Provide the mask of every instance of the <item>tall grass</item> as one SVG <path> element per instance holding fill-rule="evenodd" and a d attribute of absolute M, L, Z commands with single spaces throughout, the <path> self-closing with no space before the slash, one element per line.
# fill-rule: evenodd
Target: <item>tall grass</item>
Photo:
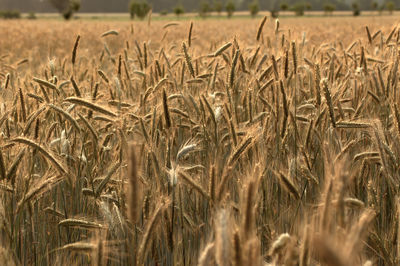
<path fill-rule="evenodd" d="M 284 20 L 274 22 L 266 18 L 230 33 L 231 25 L 221 24 L 226 35 L 213 35 L 211 22 L 163 24 L 159 23 L 116 24 L 116 29 L 89 23 L 66 25 L 56 22 L 60 30 L 46 36 L 46 24 L 33 22 L 21 30 L 20 25 L 28 22 L 8 22 L 10 37 L 0 42 L 8 53 L 0 56 L 0 252 L 0 260 L 12 265 L 231 265 L 393 265 L 400 264 L 399 207 L 400 116 L 398 109 L 398 45 L 400 34 L 397 28 L 365 24 L 350 38 L 338 31 L 351 32 L 350 26 L 342 24 L 321 30 L 318 24 L 307 24 L 308 30 L 303 34 L 286 25 Z M 29 29 L 37 40 L 36 51 L 28 51 Z M 45 45 L 40 36 L 48 38 Z"/>

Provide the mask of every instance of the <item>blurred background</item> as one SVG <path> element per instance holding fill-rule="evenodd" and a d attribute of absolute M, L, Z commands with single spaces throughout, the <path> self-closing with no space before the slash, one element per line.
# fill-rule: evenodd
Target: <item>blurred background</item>
<path fill-rule="evenodd" d="M 162 15 L 171 15 L 182 16 L 194 13 L 203 17 L 211 16 L 215 15 L 227 17 L 231 17 L 235 14 L 239 14 L 251 16 L 256 16 L 260 12 L 264 12 L 268 11 L 274 17 L 281 15 L 332 15 L 345 14 L 359 16 L 362 10 L 366 14 L 372 14 L 393 13 L 400 5 L 400 0 L 303 0 L 299 1 L 293 0 L 205 0 L 201 1 L 197 0 L 89 0 L 0 0 L 0 10 L 4 11 L 11 11 L 22 13 L 28 13 L 32 16 L 36 13 L 62 13 L 66 19 L 73 17 L 73 13 L 78 12 L 82 14 L 91 13 L 124 13 L 126 14 L 138 12 L 136 18 L 141 18 L 140 12 L 147 14 L 150 9 L 155 13 Z M 348 11 L 344 14 L 342 11 Z M 130 17 L 134 18 L 135 14 Z"/>

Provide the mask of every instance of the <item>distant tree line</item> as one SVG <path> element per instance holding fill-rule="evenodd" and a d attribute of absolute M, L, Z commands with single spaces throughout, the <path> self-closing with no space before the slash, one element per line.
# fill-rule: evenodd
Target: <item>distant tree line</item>
<path fill-rule="evenodd" d="M 393 2 L 395 8 L 400 6 L 400 0 L 350 0 L 264 0 L 258 0 L 259 10 L 280 10 L 281 4 L 286 4 L 290 7 L 298 3 L 309 3 L 313 10 L 324 10 L 324 6 L 328 4 L 334 5 L 336 10 L 352 10 L 352 4 L 356 2 L 361 10 L 378 10 L 383 7 L 386 8 L 386 3 Z M 232 1 L 235 6 L 236 11 L 249 10 L 249 6 L 253 4 L 254 0 L 209 0 L 202 1 L 196 0 L 146 0 L 152 8 L 154 12 L 160 12 L 165 10 L 171 13 L 176 6 L 183 6 L 186 12 L 197 12 L 202 4 L 202 2 L 207 2 L 213 9 L 219 1 L 225 7 L 229 1 Z M 54 12 L 58 10 L 50 3 L 50 0 L 0 0 L 0 10 L 9 10 L 16 9 L 22 12 Z M 81 0 L 80 12 L 128 12 L 131 0 Z"/>
<path fill-rule="evenodd" d="M 265 10 L 269 10 L 272 17 L 278 17 L 280 11 L 291 11 L 297 16 L 303 16 L 305 11 L 314 10 L 324 10 L 325 15 L 332 15 L 335 10 L 352 10 L 353 16 L 357 16 L 361 14 L 361 10 L 373 10 L 381 12 L 386 9 L 391 15 L 396 8 L 396 2 L 392 0 L 387 0 L 383 3 L 379 3 L 375 0 L 353 0 L 350 4 L 340 0 L 311 0 L 307 1 L 289 0 L 271 0 L 267 1 L 257 0 L 244 0 L 240 1 L 230 0 L 202 0 L 198 5 L 197 9 L 193 10 L 189 10 L 190 12 L 197 11 L 200 17 L 205 18 L 209 16 L 212 12 L 217 13 L 219 17 L 224 10 L 228 18 L 232 17 L 236 10 L 244 10 L 243 5 L 247 5 L 247 9 L 252 17 L 255 17 L 261 9 Z M 152 8 L 151 1 L 149 0 L 131 0 L 130 9 L 131 19 L 136 17 L 143 19 Z M 179 0 L 173 9 L 173 13 L 178 17 L 185 13 L 186 9 L 186 5 L 183 5 L 181 0 Z M 162 16 L 168 14 L 169 10 L 168 9 L 164 9 L 159 12 Z M 264 8 L 260 3 L 269 3 L 268 7 Z"/>
<path fill-rule="evenodd" d="M 105 13 L 129 12 L 132 18 L 136 18 L 143 19 L 148 13 L 151 10 L 162 15 L 173 13 L 178 17 L 187 12 L 197 12 L 201 17 L 206 18 L 212 12 L 217 13 L 220 17 L 223 12 L 229 17 L 233 16 L 234 12 L 239 11 L 248 10 L 251 16 L 256 16 L 260 10 L 266 11 L 270 11 L 271 16 L 278 16 L 280 11 L 291 11 L 299 16 L 304 15 L 304 12 L 310 10 L 323 10 L 326 15 L 332 15 L 335 10 L 352 10 L 355 16 L 360 15 L 362 10 L 373 10 L 380 12 L 387 10 L 391 13 L 398 7 L 400 7 L 400 0 L 299 0 L 200 0 L 156 0 L 55 0 L 0 0 L 0 17 L 11 18 L 20 17 L 15 13 L 20 12 L 58 12 L 63 15 L 65 19 L 70 19 L 76 11 L 84 12 Z"/>

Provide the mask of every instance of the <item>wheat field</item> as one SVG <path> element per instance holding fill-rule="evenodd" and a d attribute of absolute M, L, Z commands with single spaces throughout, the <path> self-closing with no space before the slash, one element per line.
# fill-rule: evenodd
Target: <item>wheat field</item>
<path fill-rule="evenodd" d="M 338 265 L 398 265 L 400 261 L 400 165 L 399 60 L 400 28 L 393 17 L 345 18 L 285 18 L 280 20 L 268 18 L 254 20 L 165 22 L 148 20 L 143 22 L 37 21 L 0 21 L 0 210 L 0 265 Z"/>

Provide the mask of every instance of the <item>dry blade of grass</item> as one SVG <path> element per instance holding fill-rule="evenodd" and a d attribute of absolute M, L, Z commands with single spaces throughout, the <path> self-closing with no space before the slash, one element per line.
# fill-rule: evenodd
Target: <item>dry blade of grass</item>
<path fill-rule="evenodd" d="M 292 181 L 287 178 L 284 174 L 280 173 L 276 173 L 275 175 L 279 178 L 279 180 L 283 186 L 285 190 L 286 190 L 297 200 L 301 199 L 300 198 L 300 195 L 297 188 L 295 186 Z"/>
<path fill-rule="evenodd" d="M 95 191 L 95 194 L 98 196 L 100 196 L 101 193 L 104 189 L 107 184 L 110 180 L 113 175 L 118 169 L 120 166 L 120 162 L 117 162 L 117 163 L 113 165 L 97 187 Z"/>
<path fill-rule="evenodd" d="M 51 89 L 55 91 L 59 94 L 59 91 L 56 85 L 47 81 L 43 80 L 44 79 L 35 78 L 34 76 L 33 80 L 39 84 L 43 86 Z"/>
<path fill-rule="evenodd" d="M 135 224 L 138 218 L 139 212 L 139 196 L 138 198 L 139 189 L 138 166 L 135 151 L 134 145 L 130 144 L 128 150 L 129 154 L 128 169 L 129 191 L 129 199 L 130 199 L 128 204 L 129 208 L 129 217 L 132 224 Z"/>
<path fill-rule="evenodd" d="M 77 252 L 90 253 L 96 248 L 95 244 L 91 243 L 81 242 L 77 242 L 75 243 L 67 244 L 57 249 L 58 250 L 65 250 Z"/>
<path fill-rule="evenodd" d="M 176 160 L 176 162 L 178 162 L 188 154 L 196 150 L 197 144 L 195 143 L 191 143 L 191 145 L 190 142 L 186 144 L 181 148 L 179 150 L 177 153 Z"/>
<path fill-rule="evenodd" d="M 93 222 L 81 219 L 69 218 L 70 219 L 65 219 L 59 222 L 57 226 L 74 227 L 88 229 L 103 229 L 104 227 L 105 226 L 101 224 L 96 222 Z"/>
<path fill-rule="evenodd" d="M 84 123 L 89 130 L 89 131 L 91 134 L 93 138 L 95 143 L 97 144 L 98 142 L 99 137 L 94 127 L 90 124 L 88 120 L 80 114 L 78 114 L 79 117 Z"/>
<path fill-rule="evenodd" d="M 64 100 L 64 101 L 83 106 L 93 111 L 101 113 L 109 116 L 116 117 L 117 117 L 117 114 L 103 107 L 96 104 L 94 104 L 86 100 L 75 97 L 70 97 L 65 99 Z"/>
<path fill-rule="evenodd" d="M 385 44 L 386 43 L 387 46 L 389 44 L 393 36 L 397 29 L 397 27 L 394 27 L 390 33 L 387 39 L 386 40 Z"/>
<path fill-rule="evenodd" d="M 7 171 L 6 179 L 11 181 L 12 184 L 14 184 L 15 180 L 16 173 L 24 155 L 26 150 L 24 149 L 22 149 L 15 157 L 15 158 L 13 162 L 9 168 L 8 173 Z"/>
<path fill-rule="evenodd" d="M 252 142 L 253 144 L 254 137 L 250 136 L 249 136 L 235 149 L 231 155 L 228 160 L 228 164 L 229 166 L 233 166 L 236 161 L 248 150 L 249 147 L 250 149 Z"/>
<path fill-rule="evenodd" d="M 32 114 L 31 115 L 28 119 L 28 120 L 25 124 L 25 129 L 24 127 L 23 133 L 25 136 L 27 135 L 32 124 L 43 111 L 46 110 L 46 106 L 43 106 L 40 108 Z M 1 122 L 0 124 L 1 126 Z"/>
<path fill-rule="evenodd" d="M 163 29 L 169 28 L 170 27 L 177 26 L 180 24 L 175 22 L 171 22 L 166 24 L 163 26 Z"/>
<path fill-rule="evenodd" d="M 52 104 L 47 105 L 53 110 L 64 116 L 74 127 L 79 134 L 81 131 L 81 129 L 78 123 L 70 114 L 59 107 Z"/>
<path fill-rule="evenodd" d="M 178 173 L 179 177 L 180 177 L 192 187 L 207 199 L 211 198 L 210 197 L 206 191 L 206 190 L 202 189 L 204 188 L 194 180 L 186 173 L 182 170 L 178 170 Z"/>
<path fill-rule="evenodd" d="M 70 80 L 73 86 L 73 87 L 76 97 L 81 97 L 81 93 L 77 84 L 72 75 L 70 79 Z"/>
<path fill-rule="evenodd" d="M 398 136 L 399 135 L 400 137 L 400 114 L 398 109 L 398 105 L 396 103 L 393 105 L 393 109 L 397 125 Z"/>
<path fill-rule="evenodd" d="M 8 118 L 10 111 L 5 111 L 1 118 L 0 119 L 0 128 L 3 124 Z"/>
<path fill-rule="evenodd" d="M 6 179 L 6 168 L 4 159 L 1 150 L 0 153 L 0 180 L 2 180 Z"/>
<path fill-rule="evenodd" d="M 47 92 L 43 86 L 41 85 L 39 85 L 41 91 L 45 99 L 46 103 L 50 103 L 50 100 Z"/>
<path fill-rule="evenodd" d="M 12 143 L 13 142 L 24 144 L 38 150 L 41 153 L 51 162 L 60 173 L 61 174 L 67 174 L 67 172 L 60 162 L 55 158 L 55 156 L 48 151 L 37 143 L 29 139 L 21 137 L 17 137 L 17 138 L 12 139 Z"/>
<path fill-rule="evenodd" d="M 101 37 L 106 37 L 111 35 L 116 36 L 120 35 L 119 34 L 119 32 L 115 30 L 110 30 L 108 31 L 107 31 L 101 34 Z"/>
<path fill-rule="evenodd" d="M 60 175 L 61 176 L 56 176 L 48 178 L 43 179 L 43 180 L 31 188 L 30 189 L 23 197 L 18 203 L 16 207 L 15 214 L 19 214 L 22 209 L 22 208 L 26 202 L 30 202 L 34 197 L 38 197 L 41 194 L 45 193 L 45 192 L 50 190 L 50 188 L 59 182 L 64 179 L 64 177 Z"/>
<path fill-rule="evenodd" d="M 370 128 L 371 126 L 371 125 L 367 123 L 353 122 L 339 121 L 341 122 L 337 122 L 336 125 L 337 128 L 346 128 L 350 129 L 363 128 Z"/>
<path fill-rule="evenodd" d="M 155 233 L 156 227 L 159 222 L 160 217 L 164 210 L 168 207 L 170 203 L 169 200 L 164 199 L 160 199 L 159 202 L 158 206 L 157 206 L 147 224 L 145 231 L 143 232 L 143 236 L 140 244 L 138 249 L 137 258 L 137 264 L 140 265 L 145 262 L 145 251 L 153 234 Z"/>

